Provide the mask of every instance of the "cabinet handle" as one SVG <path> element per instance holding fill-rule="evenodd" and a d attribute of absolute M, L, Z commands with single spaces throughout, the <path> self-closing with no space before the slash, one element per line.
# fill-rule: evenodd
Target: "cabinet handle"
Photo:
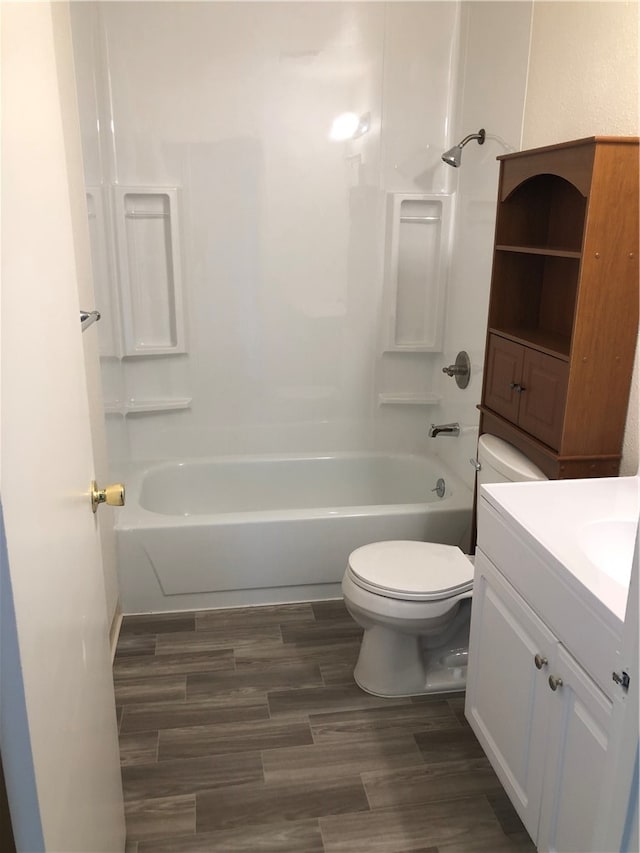
<path fill-rule="evenodd" d="M 534 658 L 535 665 L 538 670 L 540 670 L 549 663 L 546 657 L 539 654 L 536 654 Z"/>
<path fill-rule="evenodd" d="M 548 680 L 550 687 L 552 691 L 556 691 L 559 686 L 560 688 L 563 684 L 562 678 L 557 676 L 551 675 Z"/>
<path fill-rule="evenodd" d="M 513 382 L 509 383 L 509 388 L 517 393 L 521 393 L 526 390 L 521 384 Z"/>

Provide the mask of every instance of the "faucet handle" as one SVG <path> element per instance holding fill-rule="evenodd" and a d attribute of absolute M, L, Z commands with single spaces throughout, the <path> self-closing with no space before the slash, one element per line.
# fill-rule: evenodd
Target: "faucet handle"
<path fill-rule="evenodd" d="M 458 387 L 462 389 L 466 388 L 469 383 L 470 379 L 471 368 L 469 356 L 465 351 L 460 351 L 457 356 L 454 364 L 442 368 L 442 372 L 451 377 L 455 377 Z"/>

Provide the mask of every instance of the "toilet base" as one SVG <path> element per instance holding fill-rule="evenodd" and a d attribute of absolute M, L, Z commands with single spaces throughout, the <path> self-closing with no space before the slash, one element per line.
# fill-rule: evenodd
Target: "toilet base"
<path fill-rule="evenodd" d="M 410 634 L 404 634 L 383 625 L 375 625 L 365 630 L 358 660 L 354 672 L 354 678 L 359 687 L 366 692 L 385 698 L 422 695 L 434 693 L 464 691 L 466 684 L 470 604 L 461 607 L 446 635 L 439 638 L 440 642 L 437 646 L 430 645 L 426 638 Z"/>

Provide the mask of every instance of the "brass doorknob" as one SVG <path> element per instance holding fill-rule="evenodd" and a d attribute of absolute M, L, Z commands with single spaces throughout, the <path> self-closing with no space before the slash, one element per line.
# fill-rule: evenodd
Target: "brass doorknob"
<path fill-rule="evenodd" d="M 91 482 L 90 490 L 92 510 L 95 514 L 99 505 L 103 503 L 113 506 L 123 506 L 125 503 L 125 488 L 124 484 L 120 483 L 110 485 L 103 489 L 99 489 L 95 480 Z"/>

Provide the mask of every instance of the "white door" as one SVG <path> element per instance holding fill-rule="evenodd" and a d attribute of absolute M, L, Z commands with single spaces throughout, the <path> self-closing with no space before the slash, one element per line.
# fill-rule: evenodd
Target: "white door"
<path fill-rule="evenodd" d="M 465 705 L 466 716 L 531 837 L 536 841 L 542 792 L 549 697 L 545 688 L 547 663 L 552 660 L 558 641 L 510 584 L 504 579 L 483 552 L 478 549 L 475 563 L 474 594 L 470 638 L 470 655 Z"/>
<path fill-rule="evenodd" d="M 610 726 L 612 705 L 610 701 L 569 653 L 560 644 L 557 657 L 549 667 L 550 675 L 561 678 L 562 684 L 554 691 L 548 686 L 551 696 L 543 789 L 543 796 L 537 845 L 540 851 L 561 851 L 565 853 L 585 853 L 594 849 L 591 844 L 596 825 L 597 812 L 602 786 Z"/>
<path fill-rule="evenodd" d="M 116 851 L 124 849 L 124 822 L 103 578 L 96 518 L 91 511 L 88 488 L 94 469 L 79 313 L 76 253 L 86 234 L 73 228 L 72 210 L 81 187 L 75 177 L 81 165 L 68 153 L 79 146 L 67 136 L 76 105 L 68 86 L 71 51 L 67 4 L 2 2 L 2 358 L 1 485 L 19 662 L 25 704 L 31 752 L 20 750 L 21 739 L 12 740 L 4 717 L 2 751 L 18 849 L 28 849 L 25 822 L 39 820 L 45 851 Z M 32 774 L 36 790 L 35 814 L 18 801 L 18 768 Z"/>

